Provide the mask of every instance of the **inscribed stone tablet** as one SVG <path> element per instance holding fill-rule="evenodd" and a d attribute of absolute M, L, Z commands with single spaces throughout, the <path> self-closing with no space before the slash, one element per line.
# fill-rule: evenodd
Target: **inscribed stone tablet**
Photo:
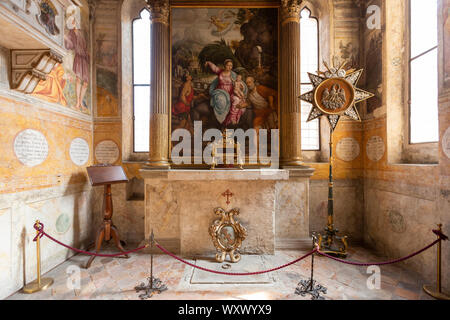
<path fill-rule="evenodd" d="M 347 137 L 349 138 L 344 138 L 339 141 L 336 147 L 336 151 L 337 155 L 341 160 L 346 161 L 352 161 L 356 159 L 359 155 L 360 153 L 360 147 L 358 142 L 353 138 Z"/>
<path fill-rule="evenodd" d="M 84 139 L 80 138 L 76 138 L 72 140 L 70 147 L 69 154 L 70 152 L 70 157 L 73 163 L 79 166 L 86 164 L 89 158 L 89 156 L 90 152 L 88 143 Z"/>
<path fill-rule="evenodd" d="M 17 157 L 21 163 L 29 167 L 32 167 L 40 164 L 45 161 L 48 155 L 48 145 L 47 141 L 45 137 L 41 132 L 31 129 L 26 129 L 17 135 L 14 141 L 14 151 Z"/>
<path fill-rule="evenodd" d="M 442 139 L 442 148 L 445 155 L 449 158 L 450 158 L 450 126 L 445 132 Z"/>
<path fill-rule="evenodd" d="M 381 160 L 385 152 L 385 146 L 384 142 L 382 138 L 378 136 L 372 136 L 368 141 L 366 147 L 366 151 L 368 158 L 372 161 L 377 162 L 377 161 Z"/>
<path fill-rule="evenodd" d="M 105 140 L 97 144 L 97 145 L 95 149 L 95 156 L 98 162 L 98 163 L 105 164 L 111 164 L 115 163 L 118 159 L 119 155 L 119 149 L 117 145 L 114 141 L 110 140 Z"/>

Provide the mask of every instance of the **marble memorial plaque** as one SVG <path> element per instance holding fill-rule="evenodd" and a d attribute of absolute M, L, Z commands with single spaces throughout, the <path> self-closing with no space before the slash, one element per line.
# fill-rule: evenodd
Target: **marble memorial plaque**
<path fill-rule="evenodd" d="M 445 132 L 442 139 L 442 149 L 445 155 L 449 158 L 450 158 L 450 126 Z"/>
<path fill-rule="evenodd" d="M 336 149 L 336 151 L 338 158 L 344 161 L 348 161 L 349 162 L 354 160 L 359 156 L 360 152 L 360 147 L 358 142 L 353 138 L 347 137 L 349 138 L 344 138 L 340 140 L 337 144 Z"/>
<path fill-rule="evenodd" d="M 377 162 L 377 161 L 381 160 L 385 152 L 385 146 L 384 142 L 382 138 L 378 136 L 372 136 L 368 141 L 366 147 L 366 151 L 368 158 L 372 161 Z"/>
<path fill-rule="evenodd" d="M 89 158 L 90 151 L 88 143 L 84 139 L 80 138 L 76 138 L 72 140 L 69 151 L 72 162 L 78 166 L 82 166 L 82 165 L 86 164 Z"/>
<path fill-rule="evenodd" d="M 58 217 L 55 224 L 56 230 L 57 233 L 62 234 L 66 233 L 70 228 L 71 224 L 70 218 L 68 214 L 67 213 L 63 213 L 58 216 Z"/>
<path fill-rule="evenodd" d="M 27 129 L 20 132 L 16 137 L 14 141 L 14 151 L 19 161 L 26 166 L 31 167 L 38 165 L 44 162 L 48 155 L 48 145 L 47 141 L 45 137 L 41 132 L 31 129 Z"/>
<path fill-rule="evenodd" d="M 95 157 L 100 164 L 112 164 L 116 162 L 118 160 L 119 156 L 119 149 L 117 145 L 114 141 L 110 140 L 105 140 L 99 143 L 98 143 L 95 149 Z"/>

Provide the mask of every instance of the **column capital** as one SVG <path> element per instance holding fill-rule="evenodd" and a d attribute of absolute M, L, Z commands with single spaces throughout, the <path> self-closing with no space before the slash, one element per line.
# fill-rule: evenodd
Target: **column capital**
<path fill-rule="evenodd" d="M 281 23 L 284 24 L 290 22 L 294 22 L 299 23 L 300 18 L 301 4 L 302 0 L 281 0 Z"/>
<path fill-rule="evenodd" d="M 169 15 L 170 11 L 169 4 L 169 0 L 146 0 L 149 10 L 150 10 L 151 18 L 152 23 L 161 23 L 165 25 L 169 25 Z"/>

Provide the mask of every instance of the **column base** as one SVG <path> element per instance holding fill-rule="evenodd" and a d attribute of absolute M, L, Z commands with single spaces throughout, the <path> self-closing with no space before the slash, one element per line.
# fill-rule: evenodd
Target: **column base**
<path fill-rule="evenodd" d="M 287 169 L 291 167 L 305 167 L 305 165 L 301 158 L 297 158 L 293 159 L 282 159 L 280 163 L 281 168 L 285 168 Z"/>
<path fill-rule="evenodd" d="M 170 163 L 167 161 L 163 160 L 155 161 L 151 161 L 151 160 L 147 162 L 146 163 L 143 167 L 143 169 L 170 169 Z"/>

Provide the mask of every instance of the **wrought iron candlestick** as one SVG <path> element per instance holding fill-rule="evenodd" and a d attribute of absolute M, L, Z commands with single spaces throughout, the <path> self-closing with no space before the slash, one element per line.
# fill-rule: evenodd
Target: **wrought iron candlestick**
<path fill-rule="evenodd" d="M 150 241 L 151 245 L 150 257 L 151 261 L 150 266 L 150 277 L 147 278 L 149 284 L 142 283 L 138 286 L 135 287 L 136 292 L 146 291 L 138 296 L 142 299 L 147 299 L 152 297 L 155 293 L 159 294 L 164 291 L 168 289 L 167 287 L 160 279 L 153 276 L 153 247 L 155 242 L 154 237 L 153 229 L 152 229 Z"/>
<path fill-rule="evenodd" d="M 319 284 L 314 278 L 314 260 L 315 252 L 311 256 L 311 274 L 309 280 L 302 280 L 298 283 L 298 287 L 296 288 L 295 293 L 303 297 L 307 294 L 311 294 L 311 300 L 324 300 L 324 297 L 321 296 L 321 294 L 327 294 L 327 288 Z M 314 249 L 318 244 L 317 239 L 315 235 L 313 235 L 312 238 Z"/>

